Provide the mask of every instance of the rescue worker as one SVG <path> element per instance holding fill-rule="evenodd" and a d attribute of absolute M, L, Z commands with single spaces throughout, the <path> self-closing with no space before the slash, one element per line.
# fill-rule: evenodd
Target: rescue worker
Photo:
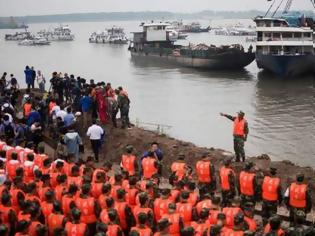
<path fill-rule="evenodd" d="M 238 213 L 238 214 L 234 216 L 234 226 L 232 230 L 228 232 L 228 235 L 231 236 L 243 236 L 246 230 L 248 230 L 248 227 L 246 223 L 245 224 L 244 215 L 243 213 Z"/>
<path fill-rule="evenodd" d="M 304 212 L 306 217 L 306 214 L 310 212 L 312 208 L 312 204 L 311 191 L 307 184 L 305 183 L 304 182 L 304 174 L 297 174 L 296 179 L 296 181 L 292 183 L 291 184 L 287 189 L 284 196 L 285 198 L 286 203 L 290 212 L 290 222 L 293 226 L 295 224 L 296 212 L 300 210 Z"/>
<path fill-rule="evenodd" d="M 125 200 L 125 190 L 121 188 L 117 190 L 117 199 L 115 203 L 115 208 L 117 211 L 119 217 L 120 225 L 126 235 L 127 231 L 128 232 L 131 227 L 131 226 L 135 225 L 135 220 L 131 209 L 127 202 Z"/>
<path fill-rule="evenodd" d="M 61 207 L 61 205 L 59 201 L 54 201 L 53 204 L 53 209 L 52 213 L 48 216 L 47 223 L 47 224 L 49 231 L 49 235 L 53 235 L 55 229 L 60 228 L 64 228 L 66 223 L 67 223 L 68 219 L 62 212 Z"/>
<path fill-rule="evenodd" d="M 81 222 L 81 212 L 79 209 L 75 208 L 74 207 L 71 211 L 71 217 L 72 221 L 66 223 L 65 228 L 67 235 L 68 236 L 88 236 L 89 234 L 88 228 L 86 223 Z"/>
<path fill-rule="evenodd" d="M 241 205 L 245 204 L 244 203 L 249 201 L 255 203 L 259 193 L 257 181 L 256 174 L 252 172 L 253 163 L 250 162 L 245 164 L 244 170 L 240 172 L 239 179 L 239 190 L 242 202 Z"/>
<path fill-rule="evenodd" d="M 67 183 L 68 187 L 72 184 L 74 184 L 78 186 L 79 187 L 81 187 L 83 181 L 81 176 L 80 175 L 80 170 L 79 166 L 78 166 L 74 164 L 71 168 L 71 174 L 67 179 Z"/>
<path fill-rule="evenodd" d="M 191 222 L 191 227 L 193 227 L 195 232 L 195 235 L 197 236 L 201 236 L 206 235 L 209 229 L 209 224 L 208 220 L 209 216 L 209 209 L 205 208 L 203 208 L 200 213 L 198 221 L 195 221 Z"/>
<path fill-rule="evenodd" d="M 196 189 L 196 184 L 193 182 L 189 182 L 185 185 L 187 186 L 187 190 L 189 193 L 189 197 L 188 202 L 192 203 L 192 204 L 194 207 L 199 200 L 199 195 L 197 191 L 195 191 Z"/>
<path fill-rule="evenodd" d="M 95 181 L 91 183 L 91 195 L 96 199 L 100 198 L 99 197 L 102 193 L 102 188 L 105 181 L 106 183 L 106 176 L 104 172 L 98 172 L 96 175 L 96 179 Z"/>
<path fill-rule="evenodd" d="M 179 235 L 184 236 L 190 236 L 195 235 L 195 232 L 193 227 L 187 226 L 189 227 L 184 228 L 181 230 L 181 234 Z"/>
<path fill-rule="evenodd" d="M 180 232 L 180 229 L 184 228 L 184 223 L 183 219 L 180 214 L 176 212 L 176 204 L 174 203 L 170 203 L 168 206 L 168 213 L 163 215 L 162 216 L 163 219 L 168 219 L 168 220 L 171 224 L 169 228 L 169 234 L 172 236 L 179 236 Z"/>
<path fill-rule="evenodd" d="M 138 215 L 142 212 L 146 214 L 147 216 L 147 223 L 150 228 L 154 227 L 153 226 L 154 218 L 154 214 L 151 208 L 148 207 L 148 196 L 146 192 L 143 192 L 138 195 L 139 197 L 139 201 L 140 205 L 136 205 L 133 210 L 134 217 L 136 220 L 136 223 L 140 223 L 137 220 L 138 219 Z"/>
<path fill-rule="evenodd" d="M 244 119 L 245 114 L 243 111 L 239 111 L 236 116 L 232 116 L 227 114 L 221 113 L 219 114 L 233 121 L 234 123 L 233 131 L 234 143 L 234 148 L 236 160 L 236 162 L 240 162 L 238 161 L 242 160 L 242 162 L 245 162 L 245 155 L 244 144 L 247 140 L 248 134 L 249 133 L 248 122 Z"/>
<path fill-rule="evenodd" d="M 199 189 L 203 191 L 201 193 L 200 191 L 200 196 L 208 192 L 213 193 L 216 188 L 216 184 L 215 171 L 214 167 L 211 162 L 210 159 L 209 153 L 204 153 L 202 156 L 201 160 L 197 161 L 195 169 L 198 181 Z"/>
<path fill-rule="evenodd" d="M 0 213 L 0 221 L 3 225 L 4 223 L 8 229 L 9 232 L 11 232 L 11 229 L 15 229 L 15 223 L 17 219 L 17 213 L 13 207 L 12 204 L 11 200 L 11 196 L 6 192 L 3 192 L 1 196 Z"/>
<path fill-rule="evenodd" d="M 55 198 L 56 200 L 61 202 L 62 198 L 63 195 L 67 193 L 67 183 L 66 185 L 67 180 L 67 176 L 63 174 L 62 175 L 58 175 L 57 178 L 57 184 L 54 189 L 55 194 Z"/>
<path fill-rule="evenodd" d="M 264 227 L 264 234 L 267 236 L 283 236 L 285 235 L 285 231 L 281 228 L 281 219 L 278 215 L 274 215 L 269 219 L 269 223 Z"/>
<path fill-rule="evenodd" d="M 216 196 L 212 197 L 210 210 L 209 215 L 209 223 L 211 224 L 215 224 L 217 223 L 217 219 L 218 215 L 222 212 L 221 207 L 220 205 L 221 201 L 220 197 Z M 198 204 L 197 206 L 197 211 L 198 209 Z"/>
<path fill-rule="evenodd" d="M 102 208 L 100 209 L 106 208 L 106 199 L 110 198 L 111 196 L 111 185 L 109 183 L 105 183 L 104 185 L 103 183 L 102 190 L 102 194 L 99 196 L 98 200 L 99 206 Z"/>
<path fill-rule="evenodd" d="M 172 225 L 172 223 L 170 223 L 168 219 L 164 218 L 159 221 L 158 221 L 157 225 L 158 231 L 153 235 L 156 236 L 170 236 L 171 234 L 169 233 L 169 229 L 170 225 Z"/>
<path fill-rule="evenodd" d="M 251 202 L 247 202 L 246 204 L 245 202 L 243 209 L 244 215 L 244 219 L 248 226 L 248 229 L 252 232 L 256 232 L 257 228 L 257 223 L 255 219 L 254 218 L 255 211 L 254 204 Z"/>
<path fill-rule="evenodd" d="M 173 202 L 173 201 L 169 199 L 170 195 L 170 189 L 165 188 L 160 190 L 161 194 L 161 196 L 160 197 L 155 199 L 153 205 L 154 215 L 156 223 L 157 222 L 162 218 L 162 216 L 168 213 L 168 208 L 169 204 Z"/>
<path fill-rule="evenodd" d="M 270 176 L 265 176 L 263 180 L 262 187 L 262 216 L 264 221 L 268 220 L 271 216 L 277 213 L 277 208 L 282 202 L 282 194 L 281 181 L 279 177 L 277 177 L 277 169 L 272 167 L 270 169 Z"/>
<path fill-rule="evenodd" d="M 181 153 L 180 155 L 179 153 L 178 159 L 172 163 L 171 168 L 171 170 L 172 176 L 176 177 L 176 180 L 179 181 L 184 179 L 186 175 L 186 172 L 188 167 L 185 161 L 185 155 Z M 171 176 L 170 178 L 172 178 Z"/>
<path fill-rule="evenodd" d="M 196 204 L 196 209 L 198 214 L 200 214 L 202 210 L 202 209 L 206 208 L 207 209 L 211 209 L 213 205 L 212 204 L 211 195 L 209 194 L 204 194 L 203 197 L 203 199 Z"/>
<path fill-rule="evenodd" d="M 157 159 L 156 158 L 154 154 L 154 152 L 148 152 L 148 156 L 142 159 L 141 164 L 142 169 L 143 173 L 143 176 L 148 179 L 149 179 L 154 175 L 160 172 L 159 171 L 160 166 Z"/>
<path fill-rule="evenodd" d="M 6 162 L 6 170 L 9 180 L 13 180 L 16 175 L 16 169 L 22 166 L 22 165 L 18 159 L 18 154 L 14 152 L 11 155 L 11 159 Z"/>
<path fill-rule="evenodd" d="M 121 169 L 128 172 L 129 176 L 132 176 L 136 174 L 137 171 L 138 173 L 138 165 L 135 154 L 134 156 L 133 153 L 133 149 L 134 149 L 132 145 L 127 145 L 125 149 L 126 149 L 125 153 L 122 155 L 122 159 L 120 165 Z"/>
<path fill-rule="evenodd" d="M 90 197 L 90 193 L 91 185 L 89 184 L 83 184 L 81 189 L 81 193 L 79 197 L 75 199 L 75 204 L 77 208 L 81 211 L 81 217 L 80 222 L 85 223 L 88 227 L 90 233 L 93 234 L 95 233 L 95 228 L 96 222 L 100 212 L 100 208 L 97 201 L 92 197 Z"/>
<path fill-rule="evenodd" d="M 123 232 L 119 224 L 118 216 L 117 211 L 112 209 L 113 210 L 109 210 L 108 213 L 109 221 L 107 225 L 107 236 L 123 236 Z"/>
<path fill-rule="evenodd" d="M 231 203 L 230 201 L 235 197 L 236 193 L 236 178 L 235 173 L 231 167 L 231 159 L 226 159 L 224 162 L 224 166 L 220 168 L 219 174 L 220 178 L 220 182 L 222 197 L 222 206 L 225 207 L 230 205 Z"/>
<path fill-rule="evenodd" d="M 185 226 L 188 226 L 192 220 L 193 220 L 197 219 L 197 215 L 196 210 L 193 206 L 192 203 L 188 202 L 189 194 L 190 193 L 186 191 L 182 191 L 181 196 L 181 200 L 176 205 L 176 212 L 179 213 L 183 220 Z"/>
<path fill-rule="evenodd" d="M 115 208 L 114 209 L 115 205 L 115 202 L 113 198 L 110 197 L 106 199 L 106 207 L 102 209 L 102 210 L 99 216 L 100 221 L 106 224 L 109 223 L 110 219 L 109 220 L 108 212 L 112 210 L 112 211 L 116 211 L 117 212 Z"/>
<path fill-rule="evenodd" d="M 131 228 L 130 233 L 134 231 L 138 232 L 140 236 L 152 236 L 153 234 L 153 233 L 150 227 L 147 226 L 147 214 L 143 212 L 140 212 L 138 216 L 138 222 L 137 226 Z"/>
<path fill-rule="evenodd" d="M 136 205 L 136 196 L 138 195 L 139 191 L 139 190 L 136 185 L 137 183 L 137 177 L 135 176 L 130 176 L 129 179 L 129 187 L 127 188 L 125 188 L 126 194 L 126 201 L 131 208 L 133 209 Z"/>
<path fill-rule="evenodd" d="M 70 216 L 71 210 L 71 209 L 75 207 L 75 204 L 76 194 L 78 190 L 78 188 L 75 184 L 71 184 L 68 189 L 68 192 L 64 195 L 62 197 L 61 206 L 62 204 L 62 209 L 63 213 L 67 216 Z"/>
<path fill-rule="evenodd" d="M 16 232 L 15 236 L 28 236 L 29 227 L 31 223 L 31 221 L 29 220 L 21 220 L 17 222 L 16 228 Z"/>
<path fill-rule="evenodd" d="M 227 227 L 232 228 L 234 227 L 234 220 L 235 216 L 239 214 L 243 214 L 243 212 L 241 208 L 240 207 L 240 203 L 241 203 L 239 198 L 237 197 L 235 197 L 232 202 L 232 206 L 230 207 L 226 207 L 222 209 L 222 213 L 224 213 L 226 217 L 226 225 Z"/>
<path fill-rule="evenodd" d="M 28 231 L 29 235 L 37 235 L 37 231 L 40 226 L 43 226 L 39 220 L 40 215 L 40 211 L 38 206 L 36 205 L 32 205 L 29 210 L 30 212 L 31 219 L 31 223 Z"/>
<path fill-rule="evenodd" d="M 45 194 L 45 198 L 46 200 L 41 202 L 40 204 L 43 215 L 45 219 L 46 224 L 47 223 L 48 217 L 53 211 L 54 194 L 55 193 L 51 190 L 48 190 Z"/>

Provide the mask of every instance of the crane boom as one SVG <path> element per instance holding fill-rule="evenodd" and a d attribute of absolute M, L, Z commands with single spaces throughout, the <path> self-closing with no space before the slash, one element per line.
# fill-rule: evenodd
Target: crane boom
<path fill-rule="evenodd" d="M 288 13 L 288 12 L 290 9 L 292 5 L 293 0 L 288 0 L 286 3 L 283 13 Z"/>

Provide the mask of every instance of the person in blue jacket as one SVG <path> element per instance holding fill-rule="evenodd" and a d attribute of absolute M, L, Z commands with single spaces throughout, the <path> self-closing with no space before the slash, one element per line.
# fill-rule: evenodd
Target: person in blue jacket
<path fill-rule="evenodd" d="M 26 66 L 25 71 L 24 69 L 26 84 L 27 84 L 27 88 L 30 89 L 32 85 L 32 81 L 33 71 L 28 67 L 30 66 Z"/>

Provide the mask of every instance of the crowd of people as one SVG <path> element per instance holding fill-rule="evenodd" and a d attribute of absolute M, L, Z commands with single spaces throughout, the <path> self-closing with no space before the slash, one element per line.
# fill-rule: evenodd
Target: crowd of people
<path fill-rule="evenodd" d="M 88 85 L 85 79 L 54 72 L 50 80 L 51 86 L 47 94 L 37 93 L 30 86 L 23 95 L 17 86 L 12 86 L 12 81 L 7 81 L 5 72 L 0 81 L 3 86 L 1 90 L 0 163 L 0 235 L 32 236 L 51 235 L 83 236 L 94 235 L 119 236 L 123 235 L 140 236 L 165 236 L 169 235 L 196 236 L 289 235 L 315 235 L 314 225 L 306 226 L 306 217 L 312 209 L 311 189 L 306 182 L 303 174 L 298 174 L 295 181 L 284 189 L 276 168 L 271 168 L 267 175 L 262 176 L 255 171 L 253 163 L 245 161 L 243 170 L 238 174 L 233 168 L 232 159 L 225 159 L 221 167 L 213 166 L 211 153 L 204 153 L 193 167 L 185 161 L 185 156 L 182 152 L 170 167 L 164 165 L 164 154 L 156 141 L 140 156 L 135 155 L 134 147 L 127 143 L 119 160 L 119 168 L 113 168 L 112 164 L 104 159 L 101 165 L 99 156 L 105 133 L 104 124 L 110 123 L 117 128 L 116 116 L 120 111 L 121 121 L 121 128 L 130 128 L 129 115 L 130 100 L 127 91 L 120 87 L 114 90 L 109 83 L 95 83 L 92 79 Z M 42 138 L 43 134 L 52 136 L 59 143 L 54 155 L 46 153 Z M 89 139 L 94 155 L 84 159 L 79 155 L 86 144 L 85 139 Z M 282 223 L 282 217 L 277 214 L 280 206 L 286 206 L 290 213 L 288 225 Z M 261 217 L 257 217 L 255 209 L 261 203 L 262 208 Z M 161 175 L 170 171 L 170 176 Z"/>

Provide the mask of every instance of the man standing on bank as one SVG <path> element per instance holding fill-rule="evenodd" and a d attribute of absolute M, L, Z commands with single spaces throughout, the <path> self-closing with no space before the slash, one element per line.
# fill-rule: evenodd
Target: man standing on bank
<path fill-rule="evenodd" d="M 219 114 L 233 121 L 234 123 L 233 133 L 234 141 L 234 149 L 236 158 L 236 162 L 239 162 L 241 158 L 243 163 L 244 161 L 245 163 L 245 155 L 244 144 L 247 140 L 247 138 L 249 131 L 248 124 L 245 118 L 244 119 L 245 114 L 243 111 L 239 111 L 241 112 L 238 112 L 237 117 L 222 113 Z"/>
<path fill-rule="evenodd" d="M 100 161 L 99 160 L 99 148 L 100 150 L 102 136 L 104 135 L 104 131 L 101 126 L 98 125 L 95 119 L 92 122 L 92 126 L 89 127 L 86 134 L 89 138 L 91 143 L 91 145 L 95 158 L 96 162 Z"/>

